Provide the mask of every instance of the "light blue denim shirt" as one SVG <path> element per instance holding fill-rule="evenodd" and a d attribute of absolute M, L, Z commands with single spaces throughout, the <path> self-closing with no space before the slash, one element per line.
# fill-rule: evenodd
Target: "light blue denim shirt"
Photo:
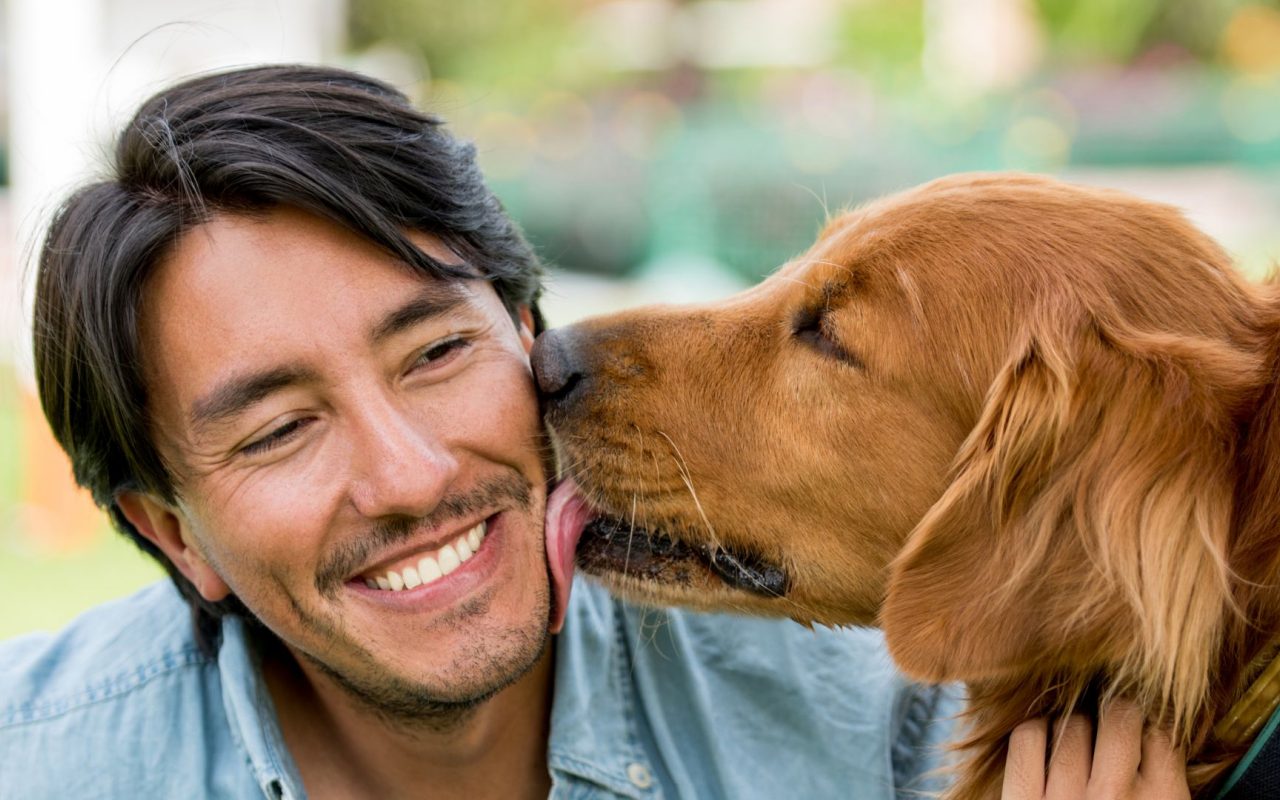
<path fill-rule="evenodd" d="M 868 630 L 809 630 L 793 623 L 634 608 L 609 597 L 599 587 L 579 581 L 574 588 L 569 618 L 557 644 L 556 682 L 548 756 L 553 798 L 857 798 L 917 797 L 940 786 L 927 774 L 939 766 L 952 715 L 959 711 L 958 693 L 908 684 L 892 668 L 878 633 Z M 306 793 L 283 741 L 244 626 L 229 619 L 216 661 L 202 655 L 193 640 L 189 612 L 171 585 L 163 583 L 87 612 L 59 634 L 28 635 L 0 645 L 0 799 L 9 800 L 124 798 L 304 798 Z"/>

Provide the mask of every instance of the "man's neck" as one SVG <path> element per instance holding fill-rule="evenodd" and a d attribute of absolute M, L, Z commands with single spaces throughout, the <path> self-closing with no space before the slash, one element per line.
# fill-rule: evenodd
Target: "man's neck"
<path fill-rule="evenodd" d="M 546 758 L 553 672 L 553 648 L 549 647 L 533 668 L 516 682 L 447 726 L 398 724 L 359 703 L 324 674 L 289 655 L 283 648 L 272 648 L 263 654 L 263 673 L 276 708 L 285 742 L 295 761 L 310 799 L 420 797 L 427 786 L 436 798 L 546 798 L 551 787 Z"/>

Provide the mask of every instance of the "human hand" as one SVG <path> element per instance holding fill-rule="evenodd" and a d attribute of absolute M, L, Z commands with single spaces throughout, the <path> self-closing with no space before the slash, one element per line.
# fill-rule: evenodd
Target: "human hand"
<path fill-rule="evenodd" d="M 1003 783 L 1002 800 L 1185 800 L 1191 798 L 1186 776 L 1186 759 L 1180 748 L 1175 747 L 1166 731 L 1156 728 L 1144 729 L 1144 716 L 1137 706 L 1128 701 L 1116 700 L 1103 710 L 1095 739 L 1092 722 L 1085 716 L 1074 715 L 1067 721 L 1046 772 L 1047 722 L 1043 717 L 1022 723 L 1011 733 Z"/>

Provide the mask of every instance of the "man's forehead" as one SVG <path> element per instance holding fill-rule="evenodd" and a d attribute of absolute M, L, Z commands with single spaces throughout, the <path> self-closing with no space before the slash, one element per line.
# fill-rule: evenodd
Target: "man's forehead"
<path fill-rule="evenodd" d="M 276 304 L 287 305 L 301 297 L 317 301 L 336 298 L 349 299 L 349 306 L 376 301 L 380 290 L 383 304 L 399 300 L 407 291 L 438 296 L 441 302 L 463 292 L 465 278 L 430 275 L 394 256 L 383 247 L 328 220 L 299 210 L 284 207 L 255 215 L 220 214 L 187 232 L 153 270 L 142 296 L 142 323 L 173 319 L 166 311 L 179 304 L 183 315 L 192 313 L 260 315 Z M 408 232 L 407 237 L 428 256 L 467 276 L 481 276 L 430 233 Z"/>

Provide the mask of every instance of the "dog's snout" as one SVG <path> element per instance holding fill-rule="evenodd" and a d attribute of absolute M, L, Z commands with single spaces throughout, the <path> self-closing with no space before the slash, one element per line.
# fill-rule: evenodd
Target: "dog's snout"
<path fill-rule="evenodd" d="M 545 331 L 536 339 L 531 355 L 531 362 L 538 389 L 546 400 L 561 402 L 567 400 L 582 381 L 583 373 L 574 345 L 571 329 Z"/>

